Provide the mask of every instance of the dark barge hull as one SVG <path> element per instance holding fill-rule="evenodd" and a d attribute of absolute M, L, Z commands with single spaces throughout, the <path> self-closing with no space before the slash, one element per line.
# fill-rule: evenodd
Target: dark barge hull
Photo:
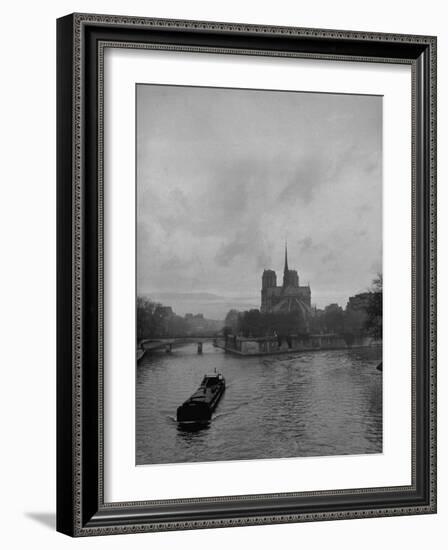
<path fill-rule="evenodd" d="M 225 390 L 225 380 L 221 374 L 205 376 L 198 390 L 177 409 L 177 421 L 181 423 L 200 423 L 210 421 L 213 412 L 216 408 Z"/>

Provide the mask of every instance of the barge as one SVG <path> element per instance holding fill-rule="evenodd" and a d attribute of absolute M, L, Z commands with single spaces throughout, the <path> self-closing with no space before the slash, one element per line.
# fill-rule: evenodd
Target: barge
<path fill-rule="evenodd" d="M 177 422 L 182 423 L 199 423 L 208 422 L 211 418 L 212 414 L 215 409 L 225 390 L 225 380 L 222 373 L 215 373 L 205 375 L 199 387 L 187 401 L 177 408 Z"/>

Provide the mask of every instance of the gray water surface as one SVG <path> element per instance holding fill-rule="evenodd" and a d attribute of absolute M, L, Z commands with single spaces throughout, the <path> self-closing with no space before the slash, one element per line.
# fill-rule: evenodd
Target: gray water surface
<path fill-rule="evenodd" d="M 381 360 L 381 350 L 369 349 L 305 352 L 263 357 L 243 358 L 227 354 L 209 344 L 204 344 L 203 355 L 198 355 L 194 344 L 174 349 L 171 354 L 160 352 L 147 354 L 137 367 L 136 398 L 136 464 L 171 463 L 187 462 L 378 453 L 382 453 L 382 373 L 375 368 Z M 205 373 L 215 369 L 226 377 L 226 390 L 209 424 L 198 431 L 186 431 L 175 423 L 176 408 L 197 389 Z"/>

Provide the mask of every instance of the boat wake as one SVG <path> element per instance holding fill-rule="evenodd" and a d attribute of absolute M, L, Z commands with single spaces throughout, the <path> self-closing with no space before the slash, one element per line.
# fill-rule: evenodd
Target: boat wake
<path fill-rule="evenodd" d="M 242 408 L 252 404 L 253 403 L 262 399 L 263 399 L 263 396 L 259 396 L 261 397 L 256 397 L 252 399 L 244 401 L 235 406 L 230 409 L 220 412 L 217 413 L 212 416 L 212 420 L 218 419 L 224 417 L 231 415 L 238 411 Z"/>

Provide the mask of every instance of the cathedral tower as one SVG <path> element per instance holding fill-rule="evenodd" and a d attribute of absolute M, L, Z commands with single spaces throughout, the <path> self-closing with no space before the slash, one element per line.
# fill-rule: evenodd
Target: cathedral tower
<path fill-rule="evenodd" d="M 299 281 L 298 271 L 289 269 L 287 244 L 285 241 L 285 254 L 284 259 L 283 281 L 282 285 L 277 286 L 277 279 L 275 271 L 268 269 L 264 270 L 262 275 L 261 304 L 260 311 L 263 313 L 288 313 L 292 311 L 299 311 L 306 325 L 311 314 L 311 290 L 309 286 L 300 286 Z"/>

